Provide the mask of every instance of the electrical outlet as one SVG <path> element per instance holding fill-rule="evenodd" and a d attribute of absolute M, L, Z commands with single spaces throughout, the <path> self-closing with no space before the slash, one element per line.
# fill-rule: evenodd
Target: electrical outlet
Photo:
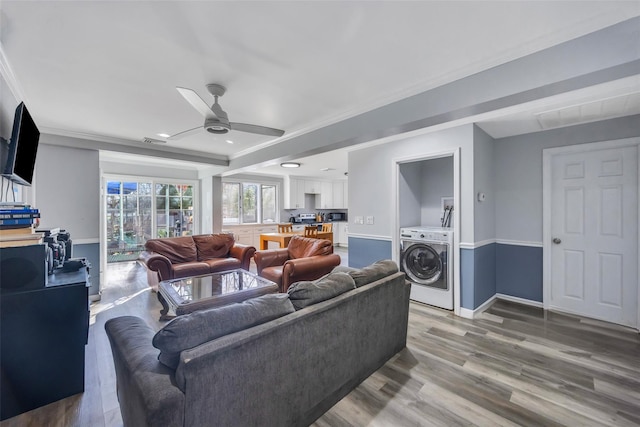
<path fill-rule="evenodd" d="M 356 216 L 354 222 L 356 224 L 364 224 L 364 220 L 363 216 Z"/>
<path fill-rule="evenodd" d="M 374 223 L 374 217 L 372 216 L 367 216 L 366 219 L 366 224 L 369 225 L 373 225 Z"/>

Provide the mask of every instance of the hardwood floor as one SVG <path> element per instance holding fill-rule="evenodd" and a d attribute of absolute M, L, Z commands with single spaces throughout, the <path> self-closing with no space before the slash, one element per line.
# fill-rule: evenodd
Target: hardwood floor
<path fill-rule="evenodd" d="M 449 426 L 455 425 L 504 426 L 524 425 L 564 426 L 640 426 L 640 335 L 635 331 L 598 321 L 544 311 L 540 309 L 498 301 L 478 319 L 470 320 L 455 317 L 450 312 L 411 302 L 407 347 L 313 424 L 317 427 L 334 426 Z M 144 270 L 134 263 L 110 265 L 101 301 L 91 306 L 91 323 L 86 354 L 85 392 L 4 421 L 0 426 L 122 426 L 117 399 L 112 357 L 104 326 L 106 319 L 122 315 L 136 315 L 142 317 L 156 330 L 164 325 L 158 319 L 161 306 L 147 286 Z"/>

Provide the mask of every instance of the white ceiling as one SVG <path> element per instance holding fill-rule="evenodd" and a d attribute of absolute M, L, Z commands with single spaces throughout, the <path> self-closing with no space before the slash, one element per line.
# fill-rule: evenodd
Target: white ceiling
<path fill-rule="evenodd" d="M 0 6 L 0 38 L 5 67 L 15 76 L 10 85 L 27 104 L 42 132 L 138 146 L 150 146 L 140 141 L 146 137 L 162 139 L 157 133 L 174 134 L 202 124 L 204 119 L 175 90 L 176 85 L 193 89 L 208 102 L 213 102 L 204 85 L 217 82 L 227 87 L 227 93 L 219 101 L 232 122 L 250 123 L 286 130 L 284 137 L 274 138 L 238 132 L 220 136 L 205 133 L 167 143 L 163 146 L 233 158 L 423 91 L 640 15 L 640 1 L 467 1 L 463 2 L 429 1 L 242 2 L 122 1 L 1 1 Z M 520 111 L 505 111 L 475 120 L 492 136 L 500 137 L 542 129 L 537 114 L 621 95 L 630 95 L 628 112 L 637 108 L 640 83 L 627 80 L 609 86 L 575 93 L 522 107 Z M 300 160 L 304 167 L 291 173 L 302 175 L 344 177 L 347 156 L 334 153 Z M 273 167 L 261 167 L 256 173 L 283 173 L 276 159 Z M 336 171 L 319 172 L 325 166 Z M 607 107 L 601 114 L 612 114 Z"/>

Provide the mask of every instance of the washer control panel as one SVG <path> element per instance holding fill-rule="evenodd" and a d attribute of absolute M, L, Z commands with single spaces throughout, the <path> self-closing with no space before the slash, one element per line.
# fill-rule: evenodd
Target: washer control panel
<path fill-rule="evenodd" d="M 400 237 L 408 239 L 421 241 L 444 242 L 450 242 L 452 234 L 451 230 L 445 229 L 413 228 L 402 228 L 400 231 Z"/>

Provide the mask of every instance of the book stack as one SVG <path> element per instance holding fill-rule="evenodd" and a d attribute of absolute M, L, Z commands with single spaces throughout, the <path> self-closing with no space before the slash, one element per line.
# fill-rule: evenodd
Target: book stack
<path fill-rule="evenodd" d="M 39 210 L 31 207 L 30 205 L 18 204 L 6 204 L 4 203 L 0 205 L 0 247 L 23 246 L 38 244 L 42 243 L 43 233 L 35 233 L 33 225 L 39 220 L 40 216 Z"/>

